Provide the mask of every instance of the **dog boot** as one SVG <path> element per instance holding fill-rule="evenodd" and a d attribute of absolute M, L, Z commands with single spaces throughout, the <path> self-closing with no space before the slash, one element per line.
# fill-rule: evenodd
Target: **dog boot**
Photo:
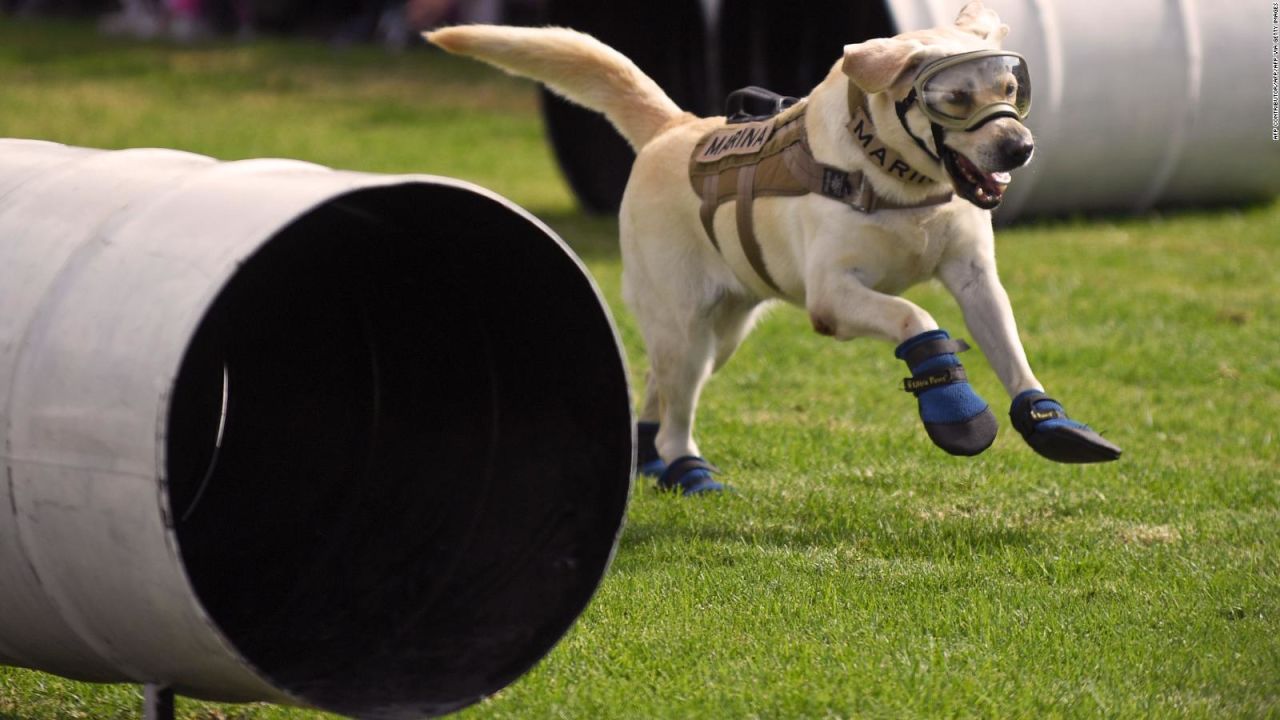
<path fill-rule="evenodd" d="M 1120 457 L 1122 450 L 1085 425 L 1069 418 L 1060 404 L 1039 390 L 1029 390 L 1021 393 L 1012 401 L 1010 416 L 1013 425 L 1036 452 L 1049 459 L 1064 463 L 1088 463 L 1114 461 Z"/>
<path fill-rule="evenodd" d="M 667 466 L 662 460 L 656 448 L 656 437 L 660 423 L 641 421 L 637 423 L 637 474 L 648 476 L 658 477 L 666 470 Z"/>
<path fill-rule="evenodd" d="M 684 456 L 673 461 L 659 477 L 657 483 L 660 490 L 679 490 L 683 495 L 688 496 L 704 493 L 723 491 L 726 487 L 712 477 L 712 473 L 719 473 L 718 469 L 700 457 L 694 456 Z"/>
<path fill-rule="evenodd" d="M 981 453 L 991 445 L 997 434 L 998 424 L 987 403 L 974 391 L 956 354 L 970 348 L 963 340 L 951 339 L 946 331 L 941 329 L 922 333 L 904 342 L 895 349 L 895 356 L 905 361 L 913 376 L 904 380 L 903 388 L 917 397 L 920 416 L 930 438 L 937 446 L 954 455 L 971 456 Z"/>

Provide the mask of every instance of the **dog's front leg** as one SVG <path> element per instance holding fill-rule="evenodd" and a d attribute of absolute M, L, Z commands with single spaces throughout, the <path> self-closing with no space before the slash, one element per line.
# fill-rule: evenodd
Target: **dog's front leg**
<path fill-rule="evenodd" d="M 984 254 L 976 256 L 946 257 L 938 270 L 939 278 L 955 298 L 962 309 L 967 327 L 1011 397 L 1015 397 L 1026 391 L 1042 387 L 1033 374 L 1017 332 L 1016 323 L 1009 298 L 998 277 L 994 257 Z"/>
<path fill-rule="evenodd" d="M 814 331 L 841 340 L 847 340 L 862 337 L 872 337 L 899 343 L 922 333 L 937 329 L 938 325 L 929 313 L 913 303 L 902 298 L 878 292 L 863 284 L 856 269 L 831 268 L 815 278 L 811 277 L 806 286 L 807 306 Z"/>
<path fill-rule="evenodd" d="M 1104 439 L 1087 426 L 1069 418 L 1061 404 L 1044 394 L 1043 387 L 1033 374 L 1019 338 L 1009 298 L 998 277 L 993 252 L 961 252 L 945 258 L 938 268 L 939 277 L 961 306 L 967 326 L 1013 400 L 1010 411 L 1011 421 L 1032 448 L 1045 457 L 1059 462 L 1080 463 L 1116 460 L 1121 454 L 1120 448 Z"/>
<path fill-rule="evenodd" d="M 874 257 L 857 257 L 855 252 L 834 263 L 823 263 L 808 275 L 806 286 L 807 305 L 815 331 L 843 340 L 866 336 L 882 338 L 897 343 L 896 357 L 907 362 L 912 374 L 903 387 L 917 397 L 920 416 L 930 439 L 941 448 L 954 455 L 977 455 L 994 441 L 998 425 L 986 402 L 975 393 L 956 354 L 968 347 L 961 341 L 952 340 L 927 312 L 907 300 L 875 291 L 869 285 L 874 281 L 861 269 L 873 266 Z"/>

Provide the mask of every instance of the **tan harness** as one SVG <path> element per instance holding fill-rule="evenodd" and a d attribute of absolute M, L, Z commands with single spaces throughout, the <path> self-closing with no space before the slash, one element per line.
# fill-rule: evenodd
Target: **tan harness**
<path fill-rule="evenodd" d="M 762 281 L 779 294 L 783 294 L 766 267 L 753 224 L 753 200 L 758 197 L 818 194 L 843 203 L 866 215 L 881 210 L 921 208 L 946 203 L 952 199 L 951 191 L 913 203 L 899 203 L 877 195 L 862 171 L 849 172 L 817 162 L 810 148 L 804 121 L 807 103 L 806 99 L 771 118 L 757 122 L 728 124 L 709 133 L 696 144 L 691 157 L 689 172 L 693 188 L 701 197 L 700 219 L 715 250 L 722 252 L 714 231 L 714 217 L 719 205 L 735 199 L 738 236 L 746 259 Z M 911 167 L 902 157 L 879 141 L 865 103 L 865 95 L 851 81 L 849 85 L 850 133 L 873 162 L 906 182 L 924 184 L 938 182 Z"/>

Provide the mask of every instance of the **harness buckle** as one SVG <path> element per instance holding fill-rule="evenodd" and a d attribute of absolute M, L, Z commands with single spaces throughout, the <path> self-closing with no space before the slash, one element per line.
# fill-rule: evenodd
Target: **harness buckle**
<path fill-rule="evenodd" d="M 798 98 L 787 96 L 756 86 L 749 86 L 731 92 L 726 99 L 726 115 L 728 124 L 735 124 L 759 121 L 773 117 L 799 102 Z"/>

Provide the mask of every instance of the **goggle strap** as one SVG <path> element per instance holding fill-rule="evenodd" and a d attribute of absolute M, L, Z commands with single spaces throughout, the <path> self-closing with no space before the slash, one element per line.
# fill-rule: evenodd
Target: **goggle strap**
<path fill-rule="evenodd" d="M 916 100 L 916 91 L 914 87 L 903 100 L 895 103 L 896 113 L 902 127 L 909 137 L 935 162 L 941 162 L 940 157 L 929 149 L 926 143 L 912 132 L 906 119 L 906 115 Z M 942 147 L 941 140 L 941 129 L 937 124 L 930 121 L 936 146 L 940 149 Z"/>
<path fill-rule="evenodd" d="M 935 144 L 940 154 L 944 144 L 944 128 L 938 124 L 931 121 L 930 124 Z M 942 162 L 940 158 L 938 162 Z"/>
<path fill-rule="evenodd" d="M 1018 120 L 1022 119 L 1016 111 L 1002 108 L 995 112 L 991 112 L 983 117 L 977 122 L 964 128 L 966 132 L 971 132 L 977 130 L 990 121 L 1000 118 L 1008 117 Z"/>

